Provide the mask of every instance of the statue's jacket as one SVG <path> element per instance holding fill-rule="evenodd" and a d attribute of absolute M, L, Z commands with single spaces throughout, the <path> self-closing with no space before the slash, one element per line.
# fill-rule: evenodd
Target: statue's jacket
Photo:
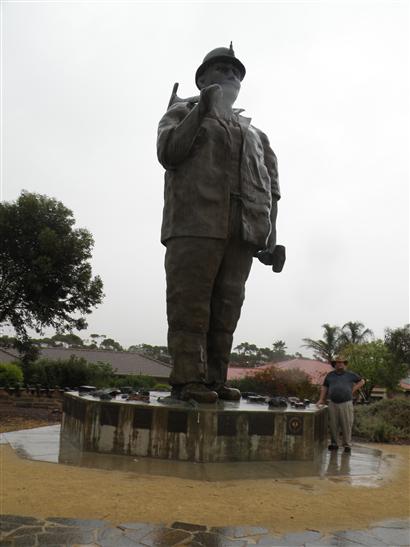
<path fill-rule="evenodd" d="M 259 249 L 267 249 L 269 236 L 272 230 L 271 213 L 272 207 L 280 198 L 276 157 L 269 144 L 267 136 L 261 131 L 250 124 L 251 119 L 240 115 L 241 110 L 235 112 L 242 131 L 242 148 L 241 161 L 237 173 L 232 173 L 231 165 L 229 160 L 231 151 L 229 130 L 224 121 L 218 118 L 210 116 L 189 115 L 195 105 L 189 102 L 177 102 L 169 108 L 159 123 L 157 145 L 158 159 L 165 169 L 164 207 L 161 240 L 165 244 L 170 238 L 185 236 L 223 239 L 228 238 L 230 202 L 230 177 L 240 175 L 240 197 L 242 204 L 242 238 L 253 244 Z"/>

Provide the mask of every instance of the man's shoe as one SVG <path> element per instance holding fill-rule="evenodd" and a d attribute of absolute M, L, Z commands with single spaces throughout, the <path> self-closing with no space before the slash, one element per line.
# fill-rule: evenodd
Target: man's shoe
<path fill-rule="evenodd" d="M 234 388 L 231 388 L 225 385 L 219 385 L 217 386 L 213 386 L 214 391 L 218 394 L 219 399 L 229 401 L 239 401 L 241 397 L 241 393 L 238 389 Z"/>
<path fill-rule="evenodd" d="M 208 388 L 206 385 L 198 383 L 190 383 L 183 386 L 180 392 L 179 399 L 187 401 L 191 399 L 199 403 L 215 403 L 218 399 L 218 394 L 214 391 Z"/>
<path fill-rule="evenodd" d="M 345 446 L 344 449 L 344 453 L 349 454 L 351 453 L 351 447 L 349 446 Z"/>
<path fill-rule="evenodd" d="M 336 444 L 332 444 L 334 443 L 330 444 L 329 443 L 328 450 L 332 451 L 333 450 L 338 450 L 338 445 Z"/>

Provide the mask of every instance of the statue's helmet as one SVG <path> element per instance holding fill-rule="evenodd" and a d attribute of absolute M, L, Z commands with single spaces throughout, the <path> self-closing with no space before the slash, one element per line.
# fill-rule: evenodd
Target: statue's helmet
<path fill-rule="evenodd" d="M 199 89 L 198 80 L 200 77 L 211 64 L 222 61 L 231 63 L 240 71 L 240 76 L 241 82 L 246 74 L 246 69 L 239 59 L 235 57 L 235 54 L 231 42 L 229 48 L 223 47 L 216 48 L 209 52 L 204 58 L 202 63 L 196 71 L 195 80 L 197 86 Z"/>

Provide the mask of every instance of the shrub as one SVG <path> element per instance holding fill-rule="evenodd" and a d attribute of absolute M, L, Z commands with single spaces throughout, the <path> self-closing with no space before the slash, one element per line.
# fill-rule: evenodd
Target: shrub
<path fill-rule="evenodd" d="M 52 360 L 42 359 L 37 361 L 29 367 L 27 372 L 26 383 L 33 384 L 39 384 L 49 387 L 59 386 L 72 388 L 87 384 L 95 385 L 97 387 L 103 387 L 111 385 L 113 377 L 113 373 L 111 365 L 104 363 L 88 363 L 85 359 L 72 356 L 66 360 Z"/>
<path fill-rule="evenodd" d="M 155 384 L 152 389 L 155 391 L 166 392 L 172 391 L 170 385 L 166 384 L 158 383 L 159 384 Z"/>
<path fill-rule="evenodd" d="M 358 437 L 368 441 L 379 442 L 389 442 L 410 441 L 410 399 L 403 397 L 397 397 L 399 398 L 382 400 L 367 406 L 356 407 L 353 434 Z"/>
<path fill-rule="evenodd" d="M 262 395 L 275 396 L 294 396 L 302 399 L 306 398 L 313 399 L 317 398 L 319 393 L 319 388 L 311 383 L 308 375 L 299 369 L 293 370 L 283 370 L 273 366 L 268 368 L 258 371 L 239 380 L 232 380 L 228 383 L 233 387 L 235 387 L 243 391 L 251 391 Z"/>
<path fill-rule="evenodd" d="M 21 369 L 17 364 L 9 363 L 0 363 L 0 385 L 6 387 L 14 387 L 18 384 L 23 383 L 23 373 Z"/>
<path fill-rule="evenodd" d="M 110 386 L 115 387 L 129 386 L 135 389 L 143 388 L 152 389 L 158 381 L 154 378 L 146 375 L 134 374 L 136 375 L 125 375 L 117 376 L 113 377 L 111 381 Z"/>

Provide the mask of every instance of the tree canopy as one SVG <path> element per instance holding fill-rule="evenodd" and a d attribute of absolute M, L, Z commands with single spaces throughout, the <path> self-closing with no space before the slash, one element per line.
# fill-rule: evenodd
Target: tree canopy
<path fill-rule="evenodd" d="M 336 326 L 332 326 L 326 323 L 321 326 L 324 330 L 323 339 L 315 340 L 308 338 L 303 338 L 304 343 L 303 346 L 313 350 L 314 356 L 317 359 L 330 362 L 335 358 L 339 350 L 340 346 L 339 337 L 340 339 L 340 329 Z"/>
<path fill-rule="evenodd" d="M 400 381 L 405 375 L 407 367 L 396 362 L 393 355 L 381 339 L 369 343 L 359 344 L 353 344 L 346 347 L 343 351 L 343 355 L 348 359 L 349 365 L 349 369 L 359 374 L 367 381 L 363 389 L 365 394 L 368 398 L 372 390 L 375 386 L 381 386 L 392 390 L 396 389 Z"/>
<path fill-rule="evenodd" d="M 369 329 L 365 328 L 364 324 L 359 321 L 349 321 L 342 326 L 338 341 L 341 348 L 350 344 L 358 344 L 366 342 L 373 336 L 373 332 Z"/>
<path fill-rule="evenodd" d="M 14 328 L 18 341 L 25 344 L 29 340 L 27 330 L 31 328 L 40 333 L 44 327 L 52 327 L 58 332 L 70 331 L 74 328 L 80 330 L 87 326 L 84 316 L 90 313 L 93 307 L 101 303 L 103 296 L 103 284 L 98 276 L 93 277 L 90 262 L 93 239 L 91 235 L 86 229 L 74 228 L 75 221 L 72 212 L 60 202 L 46 196 L 23 191 L 16 202 L 0 202 L 0 324 L 8 324 Z"/>
<path fill-rule="evenodd" d="M 406 364 L 410 371 L 410 324 L 406 324 L 404 327 L 393 329 L 387 328 L 385 332 L 385 344 L 393 354 L 397 362 L 401 363 Z"/>

